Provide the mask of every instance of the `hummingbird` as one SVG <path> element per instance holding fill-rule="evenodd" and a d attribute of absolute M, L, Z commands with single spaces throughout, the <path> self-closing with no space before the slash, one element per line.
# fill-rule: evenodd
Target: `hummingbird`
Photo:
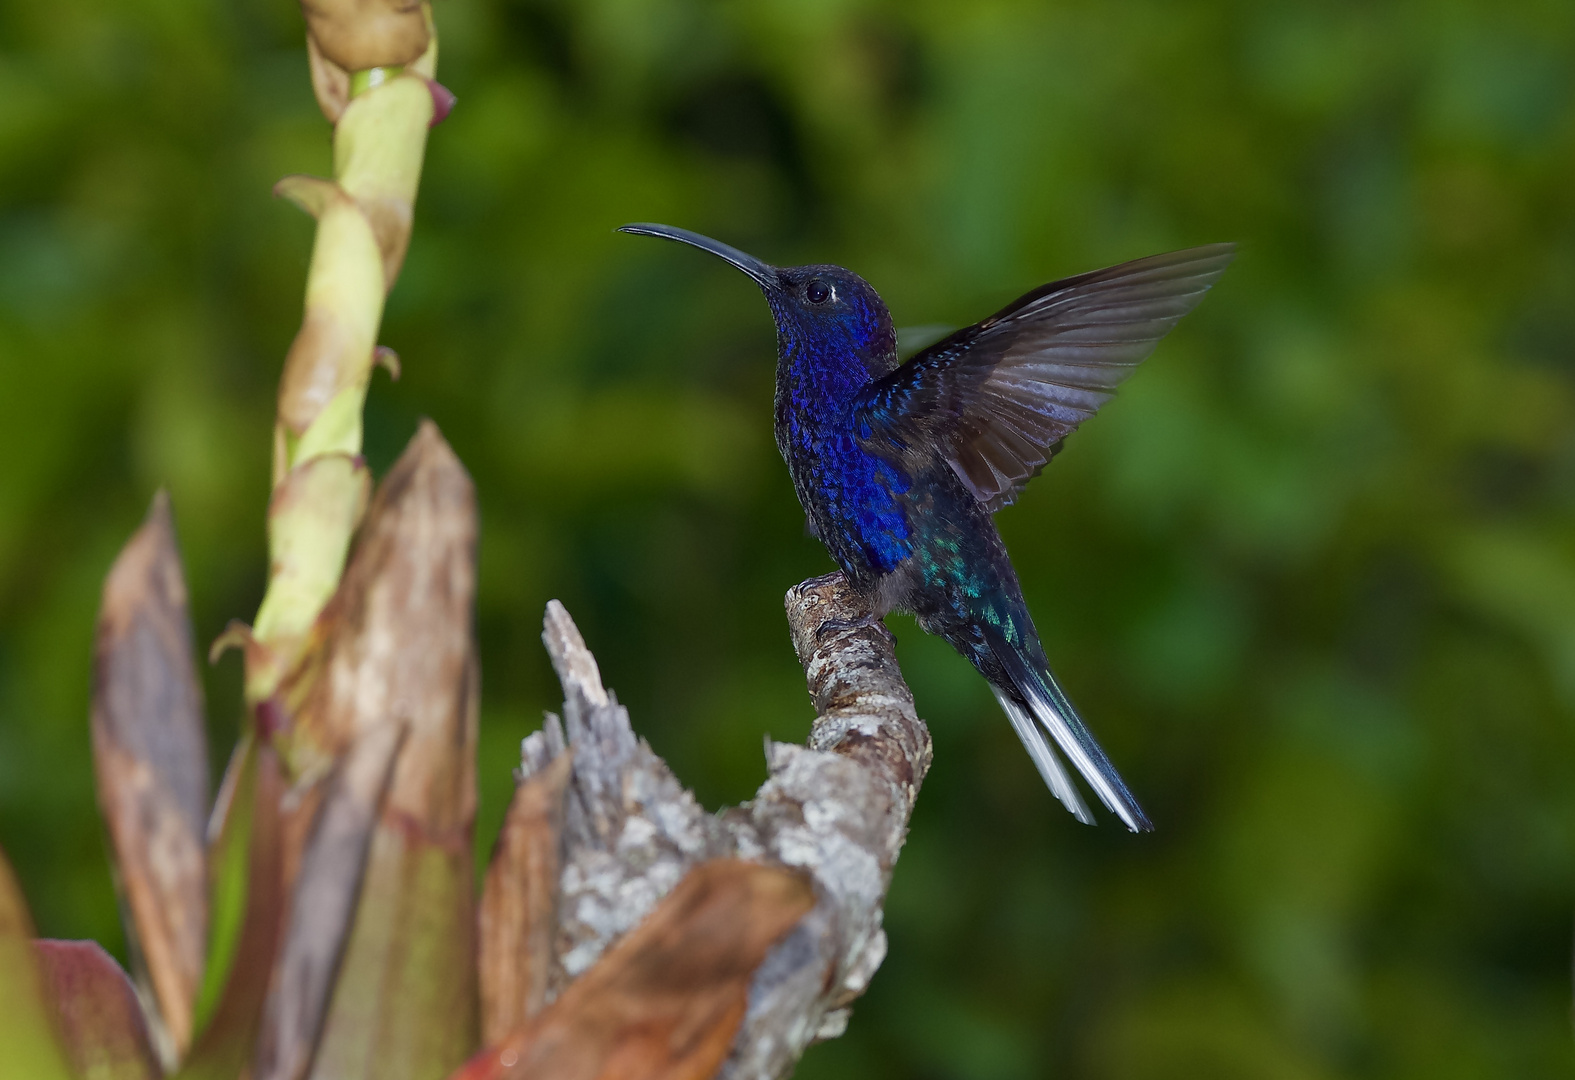
<path fill-rule="evenodd" d="M 900 362 L 893 319 L 877 291 L 856 273 L 835 265 L 776 267 L 709 237 L 678 227 L 645 223 L 625 225 L 618 231 L 678 241 L 717 256 L 752 278 L 765 294 L 777 327 L 774 434 L 811 527 L 876 620 L 891 612 L 911 613 L 926 632 L 942 637 L 981 672 L 1049 789 L 1079 821 L 1093 825 L 1094 817 L 1057 753 L 1064 755 L 1105 806 L 1133 832 L 1153 830 L 1151 822 L 1054 677 L 992 515 L 1012 502 L 1183 316 L 1197 305 L 1234 256 L 1234 244 L 1220 243 L 1143 258 L 1038 286 L 996 312 Z"/>

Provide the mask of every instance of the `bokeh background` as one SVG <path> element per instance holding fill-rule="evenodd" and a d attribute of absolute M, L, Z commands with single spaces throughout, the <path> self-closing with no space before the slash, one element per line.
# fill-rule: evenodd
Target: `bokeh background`
<path fill-rule="evenodd" d="M 900 325 L 969 323 L 1039 282 L 1160 250 L 1231 238 L 1242 251 L 1226 278 L 1000 522 L 1059 673 L 1160 827 L 1151 837 L 1077 826 L 1048 795 L 978 676 L 906 619 L 891 622 L 937 753 L 888 904 L 890 955 L 844 1038 L 809 1051 L 802 1078 L 1531 1078 L 1569 1075 L 1571 931 L 1575 878 L 1575 6 L 1564 0 L 905 2 L 865 0 L 438 0 L 442 77 L 460 103 L 432 138 L 411 253 L 382 335 L 405 358 L 402 382 L 375 381 L 368 408 L 368 457 L 384 470 L 424 415 L 435 418 L 477 478 L 482 509 L 483 851 L 502 811 L 517 742 L 559 698 L 536 637 L 545 600 L 564 599 L 642 732 L 712 807 L 746 797 L 763 778 L 762 738 L 802 739 L 811 714 L 780 610 L 786 587 L 831 565 L 803 523 L 770 435 L 773 340 L 766 306 L 746 279 L 699 253 L 611 232 L 629 219 L 693 226 L 778 263 L 831 261 L 854 267 L 884 292 Z M 93 799 L 87 723 L 92 625 L 102 575 L 160 484 L 173 493 L 201 642 L 260 601 L 272 389 L 298 317 L 312 223 L 268 192 L 282 174 L 328 171 L 328 131 L 309 92 L 298 11 L 288 0 L 0 0 L 0 832 L 45 934 L 123 944 Z M 206 675 L 216 761 L 237 730 L 240 670 L 233 654 Z"/>

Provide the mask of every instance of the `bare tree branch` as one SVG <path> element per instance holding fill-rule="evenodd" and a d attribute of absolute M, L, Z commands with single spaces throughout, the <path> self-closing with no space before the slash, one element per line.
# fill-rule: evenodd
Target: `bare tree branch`
<path fill-rule="evenodd" d="M 566 693 L 562 723 L 554 716 L 522 745 L 522 781 L 540 774 L 570 745 L 574 751 L 564 816 L 557 939 L 547 984 L 553 997 L 647 915 L 692 865 L 709 858 L 740 857 L 800 867 L 811 873 L 817 905 L 771 953 L 753 978 L 746 1014 L 722 1076 L 744 1080 L 785 1076 L 809 1044 L 842 1032 L 850 1002 L 863 992 L 886 953 L 881 908 L 919 787 L 931 761 L 931 743 L 895 661 L 891 636 L 838 574 L 802 583 L 787 595 L 789 626 L 818 713 L 807 746 L 767 742 L 769 777 L 752 801 L 715 816 L 706 813 L 647 744 L 633 733 L 627 712 L 603 686 L 594 658 L 561 604 L 549 603 L 543 637 Z"/>

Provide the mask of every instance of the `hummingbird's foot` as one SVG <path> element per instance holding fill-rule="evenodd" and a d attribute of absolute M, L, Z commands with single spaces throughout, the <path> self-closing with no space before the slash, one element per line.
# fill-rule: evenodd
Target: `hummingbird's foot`
<path fill-rule="evenodd" d="M 878 624 L 883 626 L 880 616 L 872 612 L 852 619 L 837 618 L 829 619 L 821 623 L 817 631 L 817 636 L 823 637 L 829 634 L 846 632 L 862 629 L 866 629 Z"/>
<path fill-rule="evenodd" d="M 838 579 L 846 579 L 841 570 L 829 572 L 831 573 L 804 580 L 797 588 L 802 589 L 812 589 L 832 584 Z"/>
<path fill-rule="evenodd" d="M 790 594 L 828 588 L 837 590 L 836 606 L 842 610 L 862 608 L 864 613 L 854 617 L 836 617 L 828 618 L 818 624 L 815 634 L 817 640 L 824 640 L 827 636 L 879 626 L 884 631 L 883 614 L 877 603 L 873 605 L 853 588 L 842 571 L 835 571 L 828 574 L 806 580 L 792 590 Z"/>

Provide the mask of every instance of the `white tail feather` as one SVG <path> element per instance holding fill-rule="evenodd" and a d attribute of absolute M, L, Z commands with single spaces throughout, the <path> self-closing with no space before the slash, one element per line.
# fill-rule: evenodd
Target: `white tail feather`
<path fill-rule="evenodd" d="M 1032 716 L 997 687 L 991 688 L 1024 746 L 1050 790 L 1079 821 L 1091 825 L 1095 823 L 1093 816 L 1047 740 Z"/>
<path fill-rule="evenodd" d="M 1135 833 L 1153 828 L 1133 814 L 1132 809 L 1121 796 L 1077 737 L 1068 721 L 1052 701 L 1048 699 L 1038 687 L 1031 684 L 1021 687 L 1033 710 L 1034 717 L 1048 732 L 1059 749 L 1068 756 L 1072 763 L 1108 809 L 1119 817 L 1129 830 Z"/>

